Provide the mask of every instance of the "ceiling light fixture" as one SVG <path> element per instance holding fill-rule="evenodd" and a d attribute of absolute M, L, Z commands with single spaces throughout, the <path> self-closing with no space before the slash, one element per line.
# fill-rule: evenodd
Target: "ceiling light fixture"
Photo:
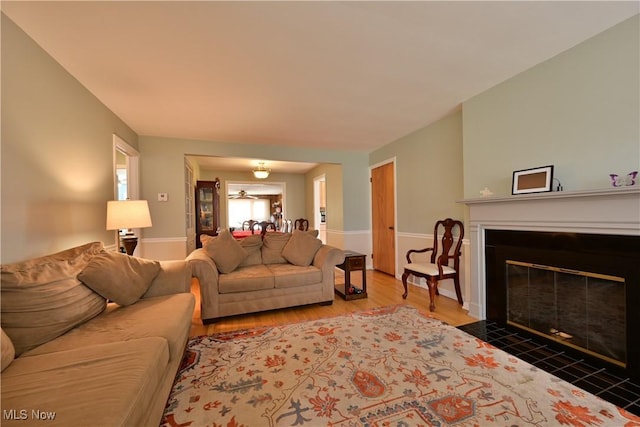
<path fill-rule="evenodd" d="M 259 162 L 257 168 L 252 171 L 255 178 L 258 179 L 266 179 L 269 175 L 271 171 L 270 169 L 265 168 L 264 163 L 265 162 Z"/>

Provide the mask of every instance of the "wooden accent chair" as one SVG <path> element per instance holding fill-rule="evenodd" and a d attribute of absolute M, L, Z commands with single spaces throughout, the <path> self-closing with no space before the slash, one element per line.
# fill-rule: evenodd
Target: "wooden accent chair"
<path fill-rule="evenodd" d="M 293 229 L 295 229 L 303 231 L 307 231 L 309 228 L 309 221 L 304 218 L 300 218 L 295 220 Z"/>
<path fill-rule="evenodd" d="M 409 275 L 426 278 L 430 296 L 429 311 L 435 311 L 435 296 L 439 294 L 437 286 L 440 280 L 453 279 L 459 304 L 463 304 L 459 276 L 461 249 L 462 242 L 464 235 L 464 227 L 461 221 L 448 218 L 437 221 L 434 227 L 434 240 L 433 247 L 421 249 L 411 249 L 406 254 L 407 263 L 404 267 L 404 272 L 402 276 L 402 281 L 404 288 L 403 298 L 406 299 L 408 294 L 407 279 Z M 431 251 L 430 262 L 413 262 L 411 255 L 417 253 L 423 253 Z M 439 232 L 443 233 L 439 242 Z M 453 233 L 457 227 L 457 235 Z M 453 260 L 453 266 L 449 265 Z"/>
<path fill-rule="evenodd" d="M 252 234 L 255 234 L 256 229 L 260 228 L 260 234 L 264 235 L 267 231 L 269 229 L 274 230 L 272 231 L 277 231 L 276 225 L 274 222 L 266 221 L 261 221 L 259 222 L 255 222 L 252 227 Z"/>

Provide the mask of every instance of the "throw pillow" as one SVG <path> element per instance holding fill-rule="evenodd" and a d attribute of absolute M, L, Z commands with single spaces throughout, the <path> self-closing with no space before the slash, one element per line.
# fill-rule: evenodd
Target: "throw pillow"
<path fill-rule="evenodd" d="M 200 241 L 202 245 L 203 246 L 204 246 L 211 240 L 215 238 L 216 237 L 204 234 L 201 234 L 200 237 Z"/>
<path fill-rule="evenodd" d="M 288 262 L 282 255 L 282 251 L 292 235 L 289 233 L 270 232 L 265 234 L 263 239 L 262 258 L 264 264 L 283 264 Z"/>
<path fill-rule="evenodd" d="M 4 371 L 5 368 L 14 360 L 15 354 L 15 349 L 10 339 L 3 330 L 0 329 L 0 333 L 1 361 L 0 371 Z"/>
<path fill-rule="evenodd" d="M 244 248 L 247 252 L 247 255 L 243 261 L 241 262 L 239 266 L 242 267 L 262 264 L 262 260 L 261 249 L 263 245 L 262 236 L 259 234 L 255 235 L 252 235 L 239 240 L 240 246 Z"/>
<path fill-rule="evenodd" d="M 294 230 L 288 242 L 282 250 L 282 255 L 289 263 L 299 266 L 309 266 L 312 262 L 315 255 L 322 245 L 322 241 L 314 237 L 310 234 L 304 231 Z"/>
<path fill-rule="evenodd" d="M 148 289 L 160 270 L 160 262 L 139 258 L 116 252 L 103 252 L 93 258 L 78 276 L 79 280 L 102 296 L 122 306 L 130 305 L 136 302 Z"/>
<path fill-rule="evenodd" d="M 106 300 L 85 286 L 77 279 L 78 275 L 95 255 L 103 251 L 102 242 L 94 242 L 49 255 L 12 264 L 1 266 L 0 307 L 2 328 L 11 339 L 17 357 L 24 352 L 55 338 L 101 313 L 106 308 Z"/>
<path fill-rule="evenodd" d="M 246 257 L 247 256 L 247 252 L 232 235 L 229 231 L 225 229 L 216 237 L 208 241 L 204 248 L 209 257 L 214 261 L 220 273 L 229 273 L 235 270 Z"/>

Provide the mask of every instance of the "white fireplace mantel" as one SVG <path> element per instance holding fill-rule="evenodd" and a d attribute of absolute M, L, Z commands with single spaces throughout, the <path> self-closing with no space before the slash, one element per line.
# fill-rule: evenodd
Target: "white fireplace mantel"
<path fill-rule="evenodd" d="M 484 250 L 485 242 L 485 230 L 491 229 L 510 230 L 565 232 L 640 236 L 640 186 L 627 187 L 575 192 L 557 192 L 520 195 L 505 197 L 486 197 L 462 200 L 469 208 L 469 221 L 471 264 L 471 284 L 470 289 L 469 314 L 479 319 L 486 319 L 485 258 Z"/>

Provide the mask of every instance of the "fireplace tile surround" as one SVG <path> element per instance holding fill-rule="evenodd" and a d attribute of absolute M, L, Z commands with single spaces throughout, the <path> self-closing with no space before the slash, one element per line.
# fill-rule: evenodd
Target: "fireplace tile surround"
<path fill-rule="evenodd" d="M 635 187 L 575 192 L 561 192 L 469 199 L 463 201 L 469 208 L 469 220 L 471 279 L 467 297 L 469 301 L 469 315 L 482 320 L 496 320 L 496 291 L 494 273 L 487 270 L 487 259 L 492 266 L 494 256 L 491 250 L 485 250 L 488 235 L 495 235 L 494 230 L 512 232 L 516 235 L 535 235 L 537 231 L 543 234 L 563 234 L 613 236 L 613 241 L 618 236 L 625 236 L 622 240 L 632 240 L 632 246 L 636 246 L 636 238 L 640 239 L 640 188 Z M 633 295 L 637 296 L 640 284 L 634 272 L 632 282 L 627 285 L 635 288 Z M 500 296 L 497 300 L 506 302 L 505 296 Z M 491 287 L 492 291 L 487 292 L 487 284 Z"/>

